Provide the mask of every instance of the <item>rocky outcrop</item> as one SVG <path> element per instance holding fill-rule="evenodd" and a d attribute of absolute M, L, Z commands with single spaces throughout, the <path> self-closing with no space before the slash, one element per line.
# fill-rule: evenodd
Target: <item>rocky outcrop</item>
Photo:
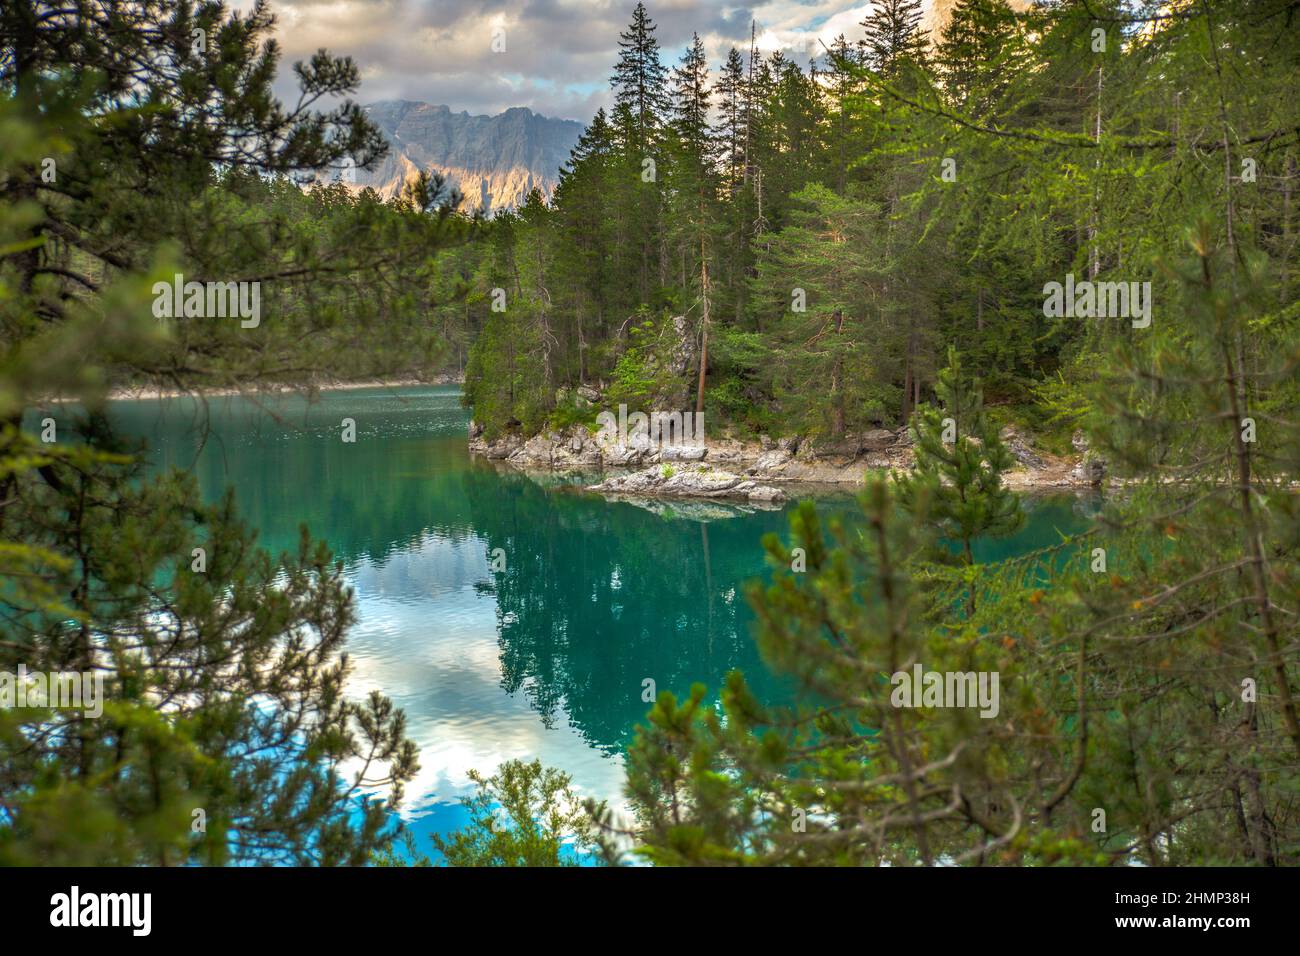
<path fill-rule="evenodd" d="M 489 442 L 478 425 L 470 422 L 469 443 L 471 452 L 516 468 L 606 476 L 594 489 L 611 495 L 645 498 L 743 499 L 751 503 L 782 501 L 781 484 L 838 485 L 861 483 L 868 471 L 907 471 L 915 465 L 912 441 L 906 429 L 873 429 L 831 442 L 790 436 L 746 442 L 726 438 L 709 440 L 702 444 L 653 446 L 647 436 L 638 436 L 621 445 L 581 425 L 544 432 L 527 439 L 513 431 Z M 1076 435 L 1076 448 L 1082 447 L 1082 457 L 1060 457 L 1036 450 L 1027 435 L 1008 427 L 1001 435 L 1019 466 L 1004 475 L 1007 486 L 1022 490 L 1100 485 L 1106 474 L 1106 463 L 1086 446 L 1086 439 Z M 599 406 L 599 395 L 589 390 L 580 399 Z"/>
<path fill-rule="evenodd" d="M 698 465 L 678 470 L 669 465 L 660 465 L 621 475 L 616 475 L 589 487 L 588 490 L 614 496 L 669 498 L 739 498 L 754 502 L 779 503 L 786 499 L 785 493 L 777 488 L 759 483 L 736 474 L 704 465 Z"/>
<path fill-rule="evenodd" d="M 1101 485 L 1108 472 L 1108 463 L 1105 458 L 1090 447 L 1087 437 L 1082 431 L 1076 431 L 1072 437 L 1072 447 L 1083 456 L 1081 460 L 1072 470 L 1070 476 L 1075 483 L 1096 486 Z"/>
<path fill-rule="evenodd" d="M 1011 426 L 1007 426 L 1001 430 L 1000 435 L 1001 440 L 1015 460 L 1022 465 L 1029 468 L 1041 468 L 1045 465 L 1042 456 L 1033 450 L 1024 436 Z"/>
<path fill-rule="evenodd" d="M 481 209 L 485 213 L 521 206 L 534 187 L 549 199 L 558 181 L 558 174 L 584 127 L 578 122 L 541 116 L 520 106 L 495 116 L 472 116 L 466 112 L 454 113 L 446 106 L 399 100 L 377 102 L 361 108 L 365 115 L 377 125 L 390 143 L 390 153 L 371 170 L 347 169 L 340 178 L 354 188 L 373 187 L 384 199 L 400 195 L 404 184 L 421 171 L 440 172 L 465 195 L 465 212 Z"/>

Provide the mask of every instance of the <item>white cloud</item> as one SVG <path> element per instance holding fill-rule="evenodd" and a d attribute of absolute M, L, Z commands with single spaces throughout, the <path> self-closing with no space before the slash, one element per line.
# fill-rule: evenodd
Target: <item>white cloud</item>
<path fill-rule="evenodd" d="M 513 106 L 526 106 L 541 114 L 587 121 L 598 106 L 609 104 L 608 80 L 617 56 L 617 36 L 630 22 L 635 0 L 273 0 L 284 57 L 276 90 L 289 102 L 297 94 L 290 66 L 323 46 L 335 55 L 351 55 L 360 67 L 364 81 L 356 97 L 361 103 L 398 98 L 448 105 L 452 110 L 494 114 Z M 804 36 L 809 56 L 842 32 L 855 41 L 870 3 L 839 0 L 760 0 L 750 4 L 697 0 L 653 0 L 647 4 L 667 66 L 677 64 L 694 31 L 704 40 L 713 76 L 732 45 L 744 51 L 749 43 L 751 18 L 758 21 L 762 50 L 787 49 Z M 505 27 L 505 52 L 492 51 L 492 27 Z M 236 0 L 235 8 L 248 9 L 252 0 Z"/>

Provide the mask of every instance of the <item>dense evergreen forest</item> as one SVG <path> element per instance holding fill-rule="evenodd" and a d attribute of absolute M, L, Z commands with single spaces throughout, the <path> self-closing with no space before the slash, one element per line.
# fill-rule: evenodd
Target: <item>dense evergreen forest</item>
<path fill-rule="evenodd" d="M 294 69 L 302 95 L 287 106 L 270 92 L 280 60 L 266 3 L 240 16 L 209 0 L 15 0 L 0 11 L 0 671 L 102 672 L 110 692 L 102 718 L 60 709 L 0 709 L 0 862 L 26 864 L 395 863 L 402 792 L 418 768 L 403 714 L 378 692 L 359 702 L 344 693 L 353 599 L 327 546 L 304 533 L 296 551 L 270 555 L 239 516 L 236 495 L 206 505 L 186 472 L 149 477 L 104 410 L 110 385 L 145 382 L 187 391 L 465 372 L 465 400 L 489 435 L 592 422 L 575 389 L 594 385 L 606 406 L 700 410 L 735 435 L 839 437 L 881 424 L 913 429 L 916 470 L 866 484 L 857 521 L 824 521 L 811 501 L 793 509 L 789 536 L 763 541 L 773 570 L 747 592 L 766 664 L 807 692 L 804 702 L 774 711 L 734 672 L 723 688 L 663 687 L 626 754 L 631 816 L 577 803 L 563 774 L 535 763 L 483 769 L 469 829 L 436 842 L 448 864 L 539 865 L 567 861 L 565 842 L 617 863 L 633 852 L 657 864 L 1294 864 L 1300 857 L 1300 501 L 1296 189 L 1300 184 L 1300 5 L 1292 0 L 1058 1 L 1016 12 L 997 0 L 959 0 L 941 37 L 921 33 L 919 0 L 881 0 L 854 35 L 798 51 L 735 50 L 711 65 L 698 38 L 672 63 L 643 4 L 619 40 L 611 109 L 594 115 L 552 197 L 486 221 L 466 216 L 445 181 L 423 175 L 391 202 L 333 181 L 348 163 L 372 164 L 387 146 L 356 104 L 358 66 L 324 51 Z M 1017 528 L 1022 507 L 1000 480 L 1010 461 L 998 427 L 1011 418 L 1058 446 L 1080 431 L 1109 463 L 1115 488 L 1093 530 L 1026 558 L 981 565 L 970 542 Z M 179 273 L 198 281 L 261 283 L 261 318 L 253 325 L 158 315 L 155 286 Z M 928 671 L 1000 674 L 999 713 L 899 707 L 888 676 L 923 663 Z M 54 393 L 81 400 L 77 435 L 23 424 Z M 695 358 L 685 375 L 672 370 L 683 347 Z"/>
<path fill-rule="evenodd" d="M 802 53 L 731 50 L 724 63 L 707 64 L 699 37 L 669 70 L 644 5 L 619 40 L 611 111 L 598 111 L 571 157 L 551 205 L 534 196 L 517 214 L 494 221 L 486 247 L 472 247 L 457 268 L 469 287 L 468 334 L 473 340 L 465 391 L 478 420 L 493 430 L 514 419 L 528 432 L 574 415 L 556 401 L 557 385 L 612 385 L 606 404 L 705 410 L 714 427 L 733 425 L 740 432 L 840 437 L 847 431 L 905 423 L 915 405 L 928 400 L 951 345 L 982 375 L 990 403 L 1008 406 L 1058 446 L 1087 413 L 1081 388 L 1116 343 L 1151 335 L 1118 318 L 1044 317 L 1044 285 L 1050 281 L 1151 282 L 1156 324 L 1175 325 L 1178 284 L 1159 264 L 1188 254 L 1186 231 L 1206 222 L 1216 243 L 1267 257 L 1268 293 L 1277 308 L 1289 303 L 1294 261 L 1295 112 L 1289 102 L 1298 47 L 1282 24 L 1295 14 L 1287 5 L 1182 5 L 1172 14 L 1082 3 L 1048 4 L 1018 15 L 996 0 L 957 3 L 943 37 L 922 35 L 920 2 L 882 2 L 854 35 Z M 707 366 L 697 381 L 675 381 L 662 371 L 679 338 L 666 318 L 682 314 Z M 492 289 L 504 291 L 504 312 L 491 312 Z"/>

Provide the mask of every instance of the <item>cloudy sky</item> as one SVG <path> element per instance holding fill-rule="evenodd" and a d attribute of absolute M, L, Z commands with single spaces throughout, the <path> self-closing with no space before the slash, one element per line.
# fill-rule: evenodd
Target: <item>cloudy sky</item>
<path fill-rule="evenodd" d="M 608 80 L 617 57 L 617 36 L 629 23 L 635 0 L 271 0 L 284 53 L 278 91 L 288 101 L 296 90 L 290 66 L 323 46 L 335 55 L 352 55 L 363 73 L 359 102 L 399 98 L 449 105 L 455 111 L 495 114 L 511 106 L 525 106 L 543 114 L 587 122 L 597 107 L 609 104 Z M 862 35 L 858 25 L 871 3 L 840 0 L 757 0 L 746 5 L 720 0 L 646 0 L 666 64 L 676 64 L 695 30 L 705 40 L 712 76 L 730 46 L 748 46 L 751 17 L 757 21 L 762 49 L 795 48 L 801 41 L 811 51 L 843 32 L 853 41 Z M 494 29 L 504 29 L 504 52 L 493 51 Z M 234 7 L 247 9 L 252 0 L 236 0 Z"/>

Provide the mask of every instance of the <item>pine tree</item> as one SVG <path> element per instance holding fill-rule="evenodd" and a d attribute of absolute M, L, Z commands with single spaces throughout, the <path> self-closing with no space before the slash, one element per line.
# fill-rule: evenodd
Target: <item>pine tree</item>
<path fill-rule="evenodd" d="M 1300 427 L 1294 417 L 1299 361 L 1295 303 L 1279 307 L 1267 291 L 1272 280 L 1264 257 L 1253 249 L 1235 254 L 1226 240 L 1216 249 L 1215 230 L 1207 220 L 1188 231 L 1193 254 L 1167 263 L 1177 282 L 1165 320 L 1126 336 L 1090 393 L 1097 409 L 1090 423 L 1102 453 L 1129 487 L 1100 528 L 1106 566 L 1105 585 L 1084 590 L 1090 629 L 1100 635 L 1116 685 L 1127 675 L 1147 692 L 1123 717 L 1125 725 L 1146 727 L 1140 738 L 1116 742 L 1141 763 L 1166 799 L 1144 806 L 1138 793 L 1125 794 L 1150 865 L 1177 862 L 1198 851 L 1267 866 L 1294 859 L 1295 816 L 1284 795 L 1298 780 L 1294 764 L 1300 753 L 1300 683 L 1293 651 L 1300 629 L 1292 605 L 1300 587 L 1300 511 L 1292 482 L 1300 469 Z M 1154 838 L 1191 805 L 1197 812 L 1169 846 Z M 1197 806 L 1195 786 L 1176 779 L 1191 773 L 1202 791 L 1224 794 L 1222 807 Z"/>
<path fill-rule="evenodd" d="M 694 291 L 700 322 L 700 353 L 696 391 L 695 412 L 703 412 L 705 386 L 709 360 L 709 342 L 713 296 L 710 267 L 714 254 L 716 223 L 717 179 L 715 161 L 716 147 L 709 121 L 711 94 L 702 40 L 696 34 L 674 75 L 672 132 L 673 136 L 673 188 L 669 202 L 670 234 L 676 241 L 676 260 L 682 263 L 681 288 Z"/>
<path fill-rule="evenodd" d="M 671 126 L 679 141 L 694 161 L 707 168 L 712 166 L 713 143 L 709 118 L 712 94 L 708 80 L 708 71 L 703 44 L 698 34 L 694 34 L 691 45 L 683 56 L 681 64 L 673 69 Z"/>
<path fill-rule="evenodd" d="M 846 187 L 848 167 L 852 158 L 853 142 L 859 138 L 856 120 L 855 100 L 860 86 L 858 57 L 845 36 L 841 33 L 831 44 L 829 54 L 829 80 L 826 87 L 831 106 L 829 113 L 833 132 L 830 137 L 835 187 L 842 195 Z"/>
<path fill-rule="evenodd" d="M 787 428 L 839 443 L 851 427 L 860 426 L 883 407 L 877 388 L 879 369 L 873 368 L 866 344 L 878 334 L 874 301 L 880 278 L 880 260 L 876 254 L 881 233 L 878 207 L 839 195 L 816 184 L 796 193 L 788 225 L 770 238 L 758 258 L 758 277 L 752 282 L 754 307 L 767 315 L 775 354 L 780 360 L 769 369 L 773 389 L 783 403 Z M 803 387 L 812 380 L 822 384 L 816 390 Z"/>
<path fill-rule="evenodd" d="M 628 30 L 621 34 L 618 42 L 620 53 L 611 82 L 617 103 L 628 108 L 634 122 L 634 141 L 628 146 L 643 153 L 652 148 L 669 112 L 670 105 L 667 92 L 667 69 L 661 62 L 658 43 L 654 35 L 656 26 L 650 18 L 643 3 L 638 2 L 633 12 L 633 18 Z"/>
<path fill-rule="evenodd" d="M 918 64 L 924 62 L 927 46 L 927 33 L 918 29 L 923 13 L 920 0 L 880 0 L 872 5 L 871 11 L 860 24 L 866 30 L 862 43 L 865 65 L 886 78 L 892 79 L 898 74 L 905 60 Z"/>
<path fill-rule="evenodd" d="M 928 520 L 941 535 L 960 544 L 963 564 L 974 564 L 971 546 L 975 538 L 1010 534 L 1019 528 L 1024 518 L 1017 495 L 1002 484 L 1001 475 L 1015 462 L 985 412 L 980 384 L 965 373 L 955 348 L 949 348 L 947 367 L 939 372 L 935 390 L 940 406 L 927 405 L 915 411 L 909 430 L 914 446 L 916 465 L 911 475 L 899 475 L 900 497 L 907 505 L 925 498 L 929 503 Z"/>
<path fill-rule="evenodd" d="M 947 94 L 951 101 L 962 109 L 977 116 L 986 114 L 1001 102 L 1023 64 L 1026 50 L 1020 24 L 1015 13 L 1001 0 L 957 0 L 935 52 L 935 60 Z"/>
<path fill-rule="evenodd" d="M 382 137 L 347 97 L 358 83 L 355 65 L 320 52 L 297 71 L 305 103 L 338 97 L 330 113 L 284 108 L 270 93 L 278 57 L 265 4 L 231 18 L 222 7 L 137 0 L 50 18 L 28 1 L 4 5 L 0 21 L 8 55 L 0 60 L 0 125 L 6 145 L 0 161 L 0 309 L 5 359 L 0 378 L 0 565 L 6 573 L 0 629 L 0 671 L 95 672 L 105 678 L 104 713 L 34 708 L 0 712 L 0 860 L 7 863 L 121 865 L 203 863 L 363 864 L 395 836 L 391 809 L 418 768 L 402 713 L 377 693 L 361 704 L 343 694 L 348 668 L 341 649 L 353 617 L 352 598 L 328 549 L 304 533 L 297 550 L 274 556 L 259 548 L 231 501 L 203 504 L 192 475 L 145 476 L 138 448 L 123 442 L 102 410 L 109 375 L 163 378 L 169 386 L 255 384 L 277 369 L 319 373 L 321 357 L 381 314 L 359 366 L 385 364 L 384 343 L 417 308 L 426 327 L 427 264 L 447 215 L 320 186 L 306 194 L 283 176 L 323 170 L 347 157 L 364 166 L 383 153 Z M 177 271 L 157 247 L 167 238 L 193 275 L 266 282 L 264 303 L 271 309 L 284 257 L 317 297 L 301 296 L 253 333 L 235 321 L 162 324 L 153 317 L 154 282 Z M 60 413 L 56 441 L 38 441 L 23 429 L 24 412 L 56 393 L 80 399 L 83 411 Z M 393 292 L 359 291 L 352 270 L 373 266 L 375 286 Z M 428 359 L 424 333 L 405 341 L 407 358 Z M 192 28 L 209 37 L 205 58 L 194 53 Z M 345 375 L 356 348 L 335 359 Z M 339 321 L 349 304 L 365 321 Z M 34 582 L 11 588 L 9 572 Z"/>
<path fill-rule="evenodd" d="M 434 835 L 431 839 L 448 866 L 558 867 L 579 865 L 596 844 L 591 815 L 583 809 L 571 787 L 571 776 L 535 761 L 528 763 L 513 759 L 502 764 L 490 778 L 471 770 L 469 774 L 478 791 L 461 802 L 471 819 L 462 829 L 447 835 Z"/>
<path fill-rule="evenodd" d="M 740 672 L 730 673 L 716 700 L 698 683 L 683 700 L 664 688 L 627 752 L 628 784 L 638 855 L 657 865 L 800 865 L 855 866 L 1106 860 L 1083 840 L 1058 836 L 1037 826 L 1041 809 L 1070 769 L 1070 741 L 1044 712 L 1057 707 L 1055 670 L 1024 660 L 999 641 L 959 641 L 926 623 L 911 573 L 930 545 L 924 501 L 915 499 L 915 521 L 902 512 L 887 480 L 872 480 L 859 497 L 860 512 L 824 522 L 813 502 L 804 502 L 791 513 L 789 543 L 769 534 L 763 541 L 772 567 L 771 582 L 747 589 L 764 664 L 797 689 L 794 704 L 767 706 Z M 933 673 L 998 672 L 1005 683 L 997 707 L 925 705 L 918 686 L 912 700 L 898 696 L 917 668 Z M 607 832 L 618 823 L 609 811 L 593 808 Z M 619 848 L 605 839 L 606 858 L 619 860 Z M 1028 741 L 1021 725 L 1034 727 Z"/>
<path fill-rule="evenodd" d="M 617 291 L 613 286 L 613 259 L 623 245 L 617 239 L 610 201 L 618 162 L 615 152 L 614 132 L 603 108 L 598 111 L 572 151 L 569 160 L 561 170 L 553 201 L 559 219 L 555 235 L 558 246 L 555 267 L 559 276 L 558 287 L 572 291 L 573 339 L 570 343 L 571 353 L 576 353 L 578 381 L 585 384 L 589 376 L 588 353 L 591 340 L 598 340 L 606 334 L 606 322 L 613 302 L 617 301 Z"/>
<path fill-rule="evenodd" d="M 745 171 L 745 140 L 746 78 L 744 61 L 738 50 L 732 46 L 712 91 L 719 98 L 720 110 L 716 135 L 725 182 L 729 192 L 734 195 L 743 184 Z"/>

